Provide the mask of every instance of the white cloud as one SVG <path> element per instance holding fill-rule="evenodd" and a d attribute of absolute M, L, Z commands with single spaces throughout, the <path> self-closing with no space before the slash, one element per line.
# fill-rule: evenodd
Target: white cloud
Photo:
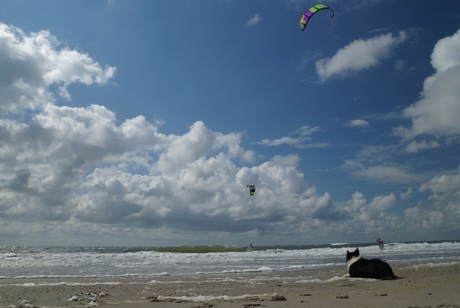
<path fill-rule="evenodd" d="M 428 235 L 435 230 L 454 230 L 450 231 L 453 236 L 457 233 L 460 214 L 460 199 L 458 193 L 455 197 L 453 193 L 450 197 L 435 194 L 429 198 L 430 205 L 424 206 L 420 201 L 416 206 L 406 209 L 402 216 L 398 214 L 394 213 L 392 209 L 400 206 L 397 197 L 392 193 L 385 195 L 376 196 L 368 203 L 362 193 L 356 191 L 350 200 L 344 203 L 336 204 L 336 207 L 343 209 L 347 214 L 343 216 L 347 218 L 342 221 L 336 221 L 335 224 L 340 226 L 339 229 L 341 234 L 347 234 L 351 236 L 356 236 L 356 230 L 361 230 L 366 234 L 380 234 L 384 233 L 386 238 L 390 237 L 393 238 L 403 240 L 408 237 L 411 233 Z M 406 198 L 411 192 L 410 188 L 405 194 Z M 405 231 L 401 235 L 401 229 Z M 321 226 L 327 229 L 327 226 Z"/>
<path fill-rule="evenodd" d="M 346 125 L 350 127 L 361 127 L 361 128 L 370 126 L 368 121 L 367 121 L 360 119 L 357 119 L 349 121 Z"/>
<path fill-rule="evenodd" d="M 299 148 L 319 148 L 331 146 L 330 144 L 326 143 L 312 143 L 312 137 L 309 136 L 315 132 L 319 131 L 319 127 L 302 126 L 293 133 L 290 134 L 277 139 L 264 139 L 258 142 L 258 144 L 269 146 L 275 146 L 286 145 L 293 146 Z"/>
<path fill-rule="evenodd" d="M 363 206 L 360 209 L 361 212 L 360 219 L 364 221 L 368 221 L 372 219 L 376 219 L 386 210 L 391 208 L 395 206 L 396 202 L 396 196 L 393 194 L 385 196 L 378 196 L 374 197 L 371 203 Z"/>
<path fill-rule="evenodd" d="M 313 134 L 315 132 L 319 131 L 319 127 L 311 127 L 306 125 L 304 126 L 303 126 L 298 129 L 297 129 L 295 133 L 300 135 L 303 136 L 307 136 Z"/>
<path fill-rule="evenodd" d="M 268 233 L 285 227 L 287 217 L 306 217 L 318 215 L 324 219 L 331 213 L 329 195 L 320 196 L 312 185 L 308 184 L 297 168 L 299 159 L 296 155 L 275 157 L 271 160 L 250 168 L 236 166 L 234 160 L 247 154 L 240 146 L 239 134 L 228 134 L 214 133 L 201 122 L 194 123 L 186 134 L 167 136 L 158 132 L 158 128 L 141 117 L 129 119 L 117 126 L 114 114 L 102 106 L 94 105 L 84 108 L 61 107 L 49 105 L 29 124 L 2 120 L 1 127 L 10 137 L 0 153 L 0 162 L 4 167 L 0 173 L 3 183 L 0 188 L 3 209 L 0 218 L 10 221 L 36 221 L 38 212 L 41 218 L 50 221 L 68 221 L 108 225 L 139 226 L 147 228 L 158 228 L 162 227 L 191 229 L 228 231 L 234 229 L 233 225 L 237 220 L 241 232 L 255 227 Z M 250 198 L 245 187 L 249 182 L 257 185 L 257 198 Z M 6 165 L 6 158 L 14 156 L 14 164 Z M 281 224 L 276 228 L 265 224 L 269 221 Z M 132 171 L 141 168 L 141 173 Z"/>
<path fill-rule="evenodd" d="M 357 228 L 368 230 L 378 222 L 390 227 L 397 219 L 388 212 L 397 202 L 394 194 L 374 197 L 369 204 L 363 194 L 357 191 L 350 200 L 343 203 L 334 203 L 329 192 L 320 193 L 304 176 L 298 167 L 300 160 L 298 155 L 275 156 L 267 160 L 257 161 L 255 152 L 243 148 L 241 132 L 222 133 L 213 131 L 200 121 L 193 123 L 184 134 L 168 135 L 160 131 L 161 121 L 150 122 L 143 115 L 120 121 L 114 112 L 99 104 L 79 108 L 54 104 L 52 88 L 61 87 L 65 94 L 70 83 L 105 84 L 113 77 L 114 68 L 103 69 L 88 56 L 77 52 L 58 48 L 58 43 L 48 32 L 26 35 L 19 30 L 0 24 L 0 87 L 5 96 L 0 97 L 0 109 L 16 116 L 28 108 L 28 116 L 0 117 L 0 237 L 15 242 L 15 237 L 32 240 L 34 244 L 119 245 L 153 245 L 178 243 L 193 243 L 213 242 L 217 238 L 246 240 L 248 234 L 278 241 L 335 236 L 339 233 L 354 236 Z M 368 166 L 375 164 L 383 148 L 373 147 L 363 151 L 360 158 L 349 163 L 350 170 L 365 177 L 391 182 L 392 177 L 411 177 L 408 170 L 397 175 L 397 166 L 378 165 L 386 168 L 375 170 Z M 298 147 L 328 146 L 311 142 L 313 133 L 319 132 L 319 127 L 302 126 L 293 133 L 279 139 L 269 140 L 260 144 L 291 144 Z M 442 184 L 452 183 L 451 198 L 446 213 L 456 213 L 454 196 L 456 177 L 451 174 L 448 179 L 434 178 L 419 189 L 435 191 L 430 200 L 435 204 L 439 201 Z M 257 193 L 251 198 L 245 185 L 256 184 Z M 430 215 L 435 218 L 442 212 L 440 208 Z M 421 212 L 414 209 L 411 219 Z M 240 166 L 241 161 L 251 163 Z"/>
<path fill-rule="evenodd" d="M 182 136 L 175 136 L 165 151 L 161 154 L 157 164 L 158 170 L 163 173 L 173 173 L 182 168 L 188 163 L 192 162 L 201 157 L 205 156 L 207 152 L 211 149 L 215 142 L 215 136 L 212 131 L 205 127 L 204 122 L 195 122 L 190 128 L 189 132 Z"/>
<path fill-rule="evenodd" d="M 404 31 L 400 31 L 396 37 L 391 33 L 380 35 L 367 40 L 358 39 L 352 42 L 348 45 L 338 50 L 336 54 L 331 58 L 321 59 L 316 62 L 316 71 L 322 81 L 325 81 L 336 76 L 345 76 L 351 73 L 367 69 L 376 66 L 384 59 L 388 58 L 393 50 L 407 39 L 407 33 Z"/>
<path fill-rule="evenodd" d="M 428 208 L 420 204 L 404 211 L 404 217 L 405 223 L 409 232 L 413 231 L 417 232 L 428 231 L 439 229 L 444 230 L 458 230 L 459 223 L 460 211 L 460 199 L 457 193 L 456 195 L 446 196 L 433 195 L 430 199 L 432 203 Z M 459 231 L 454 231 L 457 235 Z"/>
<path fill-rule="evenodd" d="M 395 133 L 408 140 L 420 135 L 427 134 L 437 136 L 460 135 L 460 121 L 457 120 L 460 113 L 460 88 L 457 83 L 460 78 L 460 29 L 456 33 L 451 36 L 443 38 L 436 43 L 431 56 L 431 63 L 436 72 L 425 80 L 420 100 L 403 111 L 403 115 L 412 121 L 411 128 L 399 127 L 395 129 Z"/>
<path fill-rule="evenodd" d="M 247 21 L 247 26 L 252 26 L 256 25 L 260 22 L 261 18 L 259 13 L 257 13 Z"/>
<path fill-rule="evenodd" d="M 114 76 L 116 68 L 108 66 L 104 69 L 89 56 L 66 48 L 58 49 L 59 41 L 47 31 L 42 31 L 28 35 L 17 28 L 0 23 L 0 89 L 2 94 L 0 98 L 0 113 L 21 111 L 25 109 L 34 109 L 53 100 L 53 96 L 48 88 L 53 84 L 58 85 L 60 95 L 66 99 L 71 99 L 66 87 L 71 83 L 98 84 L 105 84 Z"/>
<path fill-rule="evenodd" d="M 360 168 L 353 171 L 352 174 L 358 177 L 377 181 L 385 183 L 409 183 L 417 179 L 417 175 L 411 173 L 398 166 L 375 165 L 364 168 Z"/>
<path fill-rule="evenodd" d="M 351 173 L 355 177 L 368 180 L 385 183 L 397 183 L 395 184 L 418 182 L 422 180 L 423 176 L 413 173 L 409 167 L 398 164 L 398 160 L 395 158 L 397 154 L 397 148 L 393 146 L 366 146 L 357 153 L 355 158 L 345 160 L 341 167 Z"/>
<path fill-rule="evenodd" d="M 406 200 L 410 198 L 412 194 L 413 190 L 412 192 L 412 187 L 409 187 L 407 191 L 403 193 L 400 193 L 400 195 L 401 199 Z"/>
<path fill-rule="evenodd" d="M 429 205 L 424 205 L 421 201 L 415 206 L 404 211 L 404 218 L 409 230 L 416 230 L 420 231 L 425 230 L 429 231 L 435 229 L 450 230 L 448 229 L 456 230 L 458 229 L 460 217 L 460 166 L 458 169 L 436 176 L 421 185 L 419 189 L 420 192 L 433 192 L 426 201 Z"/>
<path fill-rule="evenodd" d="M 310 138 L 297 137 L 295 138 L 287 136 L 285 136 L 280 138 L 271 140 L 268 139 L 264 139 L 259 142 L 258 143 L 262 145 L 273 146 L 277 146 L 285 144 L 291 146 L 300 147 L 306 143 L 308 141 L 312 139 Z"/>
<path fill-rule="evenodd" d="M 424 191 L 429 190 L 435 193 L 441 193 L 445 192 L 454 191 L 460 192 L 460 166 L 459 168 L 457 174 L 443 175 L 437 176 L 422 185 L 419 190 L 423 192 Z"/>
<path fill-rule="evenodd" d="M 0 49 L 2 69 L 8 69 L 9 74 L 2 70 L 1 86 L 5 93 L 16 93 L 2 98 L 1 107 L 11 113 L 28 108 L 32 114 L 26 122 L 22 117 L 0 118 L 1 143 L 0 155 L 0 223 L 8 222 L 11 234 L 25 228 L 38 228 L 41 221 L 54 227 L 43 231 L 43 238 L 57 240 L 62 237 L 88 236 L 91 229 L 91 238 L 121 234 L 125 228 L 140 230 L 154 229 L 170 235 L 185 230 L 192 232 L 255 232 L 262 234 L 284 233 L 295 225 L 310 219 L 321 221 L 340 218 L 342 213 L 333 206 L 328 193 L 319 194 L 314 186 L 308 183 L 297 167 L 299 160 L 298 155 L 278 156 L 251 167 L 238 167 L 238 161 L 253 162 L 256 154 L 241 147 L 242 134 L 238 132 L 226 134 L 211 131 L 201 120 L 192 124 L 186 133 L 179 135 L 165 135 L 158 130 L 161 123 L 151 122 L 140 116 L 119 122 L 114 112 L 98 104 L 78 108 L 53 105 L 52 85 L 60 85 L 65 95 L 69 83 L 104 84 L 113 76 L 114 68 L 101 69 L 89 56 L 67 49 L 58 50 L 57 41 L 47 31 L 29 35 L 1 24 Z M 319 128 L 304 126 L 293 133 L 297 137 L 307 141 Z M 249 182 L 257 186 L 256 197 L 250 198 L 246 187 Z M 34 101 L 22 100 L 25 93 L 33 93 Z M 149 232 L 136 231 L 144 239 Z"/>
<path fill-rule="evenodd" d="M 406 145 L 405 150 L 408 153 L 413 153 L 417 152 L 421 150 L 439 147 L 440 146 L 438 142 L 433 140 L 433 141 L 428 142 L 424 140 L 423 140 L 419 142 L 414 140 L 415 141 L 413 141 Z"/>
<path fill-rule="evenodd" d="M 351 211 L 353 212 L 360 208 L 366 203 L 366 199 L 365 199 L 363 194 L 357 191 L 352 195 L 352 200 L 349 201 L 349 206 L 351 207 Z"/>

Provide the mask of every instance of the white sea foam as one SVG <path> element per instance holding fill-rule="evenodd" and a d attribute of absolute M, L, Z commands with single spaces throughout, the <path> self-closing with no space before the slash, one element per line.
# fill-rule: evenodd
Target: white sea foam
<path fill-rule="evenodd" d="M 0 284 L 0 287 L 9 286 L 30 287 L 54 286 L 64 285 L 75 286 L 85 286 L 106 285 L 117 285 L 121 283 L 119 282 L 91 282 L 87 283 L 71 282 L 50 282 L 32 283 L 27 282 L 27 283 L 8 284 L 6 285 Z"/>
<path fill-rule="evenodd" d="M 224 275 L 228 276 L 255 273 L 269 273 L 285 271 L 304 271 L 337 266 L 345 268 L 345 256 L 347 250 L 353 250 L 358 247 L 362 256 L 368 258 L 380 258 L 392 264 L 397 263 L 412 263 L 437 264 L 449 262 L 460 262 L 460 242 L 420 242 L 416 243 L 386 243 L 385 249 L 380 250 L 377 244 L 361 244 L 357 245 L 341 243 L 331 245 L 296 247 L 256 249 L 249 251 L 237 251 L 206 253 L 192 253 L 158 252 L 147 248 L 129 249 L 121 247 L 50 247 L 0 246 L 0 279 L 15 278 L 85 278 L 138 277 L 155 280 L 155 277 L 189 275 L 207 276 L 212 275 Z"/>
<path fill-rule="evenodd" d="M 274 296 L 278 295 L 275 293 L 271 295 L 269 294 L 253 294 L 255 295 L 246 294 L 238 296 L 221 295 L 211 296 L 195 295 L 197 296 L 181 296 L 177 297 L 165 296 L 157 296 L 158 300 L 168 301 L 171 300 L 176 300 L 194 302 L 215 301 L 215 300 L 219 301 L 242 300 L 240 299 L 256 298 L 261 299 L 274 297 Z"/>
<path fill-rule="evenodd" d="M 460 262 L 454 261 L 450 262 L 447 262 L 431 263 L 425 263 L 413 265 L 409 268 L 412 268 L 418 270 L 419 268 L 430 267 L 443 267 L 455 265 L 460 265 Z"/>
<path fill-rule="evenodd" d="M 283 270 L 297 270 L 305 268 L 305 266 L 303 265 L 293 265 L 283 268 Z"/>
<path fill-rule="evenodd" d="M 313 283 L 317 284 L 334 282 L 339 281 L 345 281 L 343 280 L 350 281 L 357 281 L 361 280 L 370 281 L 377 281 L 376 279 L 364 278 L 347 278 L 344 276 L 334 276 L 334 277 L 327 279 L 323 279 L 315 278 L 298 280 L 297 282 L 300 283 Z"/>
<path fill-rule="evenodd" d="M 254 268 L 238 269 L 228 270 L 224 270 L 223 273 L 247 273 L 266 272 L 270 272 L 275 271 L 271 268 L 266 266 L 263 266 L 259 268 Z"/>

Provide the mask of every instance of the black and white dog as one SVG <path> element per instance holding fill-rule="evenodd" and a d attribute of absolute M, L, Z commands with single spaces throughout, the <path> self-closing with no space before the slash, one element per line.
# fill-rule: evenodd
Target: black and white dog
<path fill-rule="evenodd" d="M 345 277 L 358 278 L 363 278 L 386 279 L 395 279 L 397 278 L 394 274 L 389 264 L 379 259 L 366 259 L 361 257 L 359 253 L 358 247 L 354 252 L 349 252 L 347 249 L 346 264 L 349 274 Z"/>

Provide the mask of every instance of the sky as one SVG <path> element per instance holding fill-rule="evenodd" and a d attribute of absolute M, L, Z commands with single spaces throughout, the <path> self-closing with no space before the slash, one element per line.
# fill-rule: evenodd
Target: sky
<path fill-rule="evenodd" d="M 441 0 L 330 0 L 326 2 L 335 12 L 333 19 L 325 9 L 314 15 L 303 32 L 299 26 L 300 15 L 317 2 L 306 0 L 131 0 L 42 0 L 0 1 L 0 245 L 170 246 L 179 245 L 297 245 L 372 242 L 377 235 L 387 242 L 404 241 L 460 240 L 460 2 Z M 255 196 L 249 196 L 248 183 L 257 186 Z"/>

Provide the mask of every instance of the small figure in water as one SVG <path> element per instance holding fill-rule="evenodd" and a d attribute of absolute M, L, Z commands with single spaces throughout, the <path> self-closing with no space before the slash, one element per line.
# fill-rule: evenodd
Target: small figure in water
<path fill-rule="evenodd" d="M 250 245 L 250 248 L 253 248 L 252 242 Z"/>
<path fill-rule="evenodd" d="M 378 244 L 380 249 L 382 250 L 384 247 L 384 241 L 380 239 L 382 238 L 379 237 L 375 239 L 377 240 L 376 241 Z"/>

